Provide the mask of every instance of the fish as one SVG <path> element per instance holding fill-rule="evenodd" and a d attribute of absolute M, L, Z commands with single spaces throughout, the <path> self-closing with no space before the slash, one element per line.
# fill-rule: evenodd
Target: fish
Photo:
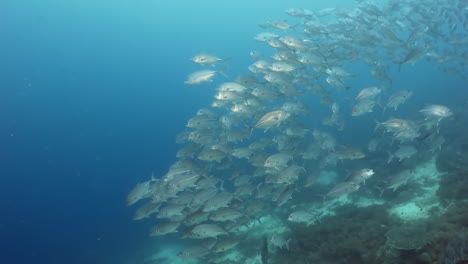
<path fill-rule="evenodd" d="M 293 155 L 286 153 L 278 153 L 270 156 L 265 160 L 264 165 L 265 167 L 270 168 L 276 169 L 278 170 L 282 168 L 285 168 L 289 162 L 289 161 L 293 159 Z"/>
<path fill-rule="evenodd" d="M 270 25 L 275 28 L 283 30 L 292 29 L 296 27 L 298 25 L 293 26 L 286 22 L 288 21 L 282 20 L 274 20 L 270 22 Z"/>
<path fill-rule="evenodd" d="M 413 92 L 409 90 L 402 90 L 392 95 L 388 100 L 387 104 L 386 104 L 383 109 L 384 113 L 387 108 L 392 108 L 396 111 L 399 106 L 400 105 L 404 103 L 412 96 Z"/>
<path fill-rule="evenodd" d="M 184 205 L 171 204 L 167 204 L 159 210 L 159 212 L 156 217 L 157 218 L 169 218 L 169 219 L 175 216 L 180 216 L 182 215 L 182 211 L 186 208 L 185 207 Z"/>
<path fill-rule="evenodd" d="M 384 190 L 387 189 L 392 189 L 392 191 L 394 191 L 398 189 L 400 187 L 407 184 L 407 183 L 410 178 L 414 173 L 414 172 L 415 171 L 406 169 L 406 170 L 401 171 L 391 177 L 389 182 L 386 186 Z"/>
<path fill-rule="evenodd" d="M 224 152 L 220 150 L 216 149 L 214 150 L 210 148 L 207 148 L 202 151 L 202 153 L 201 151 L 197 157 L 200 160 L 210 162 L 220 162 L 225 158 L 227 157 L 227 154 Z"/>
<path fill-rule="evenodd" d="M 304 223 L 308 226 L 314 222 L 318 220 L 318 215 L 319 217 L 320 213 L 312 212 L 310 212 L 306 210 L 297 210 L 299 211 L 292 212 L 288 217 L 288 221 L 295 223 Z"/>
<path fill-rule="evenodd" d="M 452 111 L 447 107 L 442 105 L 429 105 L 418 111 L 428 118 L 435 118 L 439 120 L 440 121 L 441 119 L 449 117 L 453 115 Z"/>
<path fill-rule="evenodd" d="M 215 224 L 202 224 L 195 226 L 191 231 L 191 232 L 194 237 L 195 238 L 199 239 L 210 238 L 216 238 L 220 236 L 228 235 L 228 232 L 223 229 L 219 226 Z"/>
<path fill-rule="evenodd" d="M 154 174 L 151 174 L 151 179 L 147 181 L 142 183 L 138 183 L 130 192 L 127 197 L 127 206 L 133 205 L 134 204 L 143 199 L 148 198 L 151 196 L 152 192 L 151 188 L 154 183 L 158 182 L 158 180 L 154 178 Z"/>
<path fill-rule="evenodd" d="M 260 32 L 262 33 L 258 33 L 254 38 L 256 41 L 261 42 L 266 42 L 271 39 L 279 38 L 280 36 L 277 34 L 269 32 Z"/>
<path fill-rule="evenodd" d="M 418 151 L 414 146 L 410 145 L 401 145 L 395 153 L 389 153 L 389 157 L 387 163 L 391 163 L 395 156 L 398 160 L 400 163 L 402 160 L 410 158 L 418 152 Z"/>
<path fill-rule="evenodd" d="M 337 159 L 342 160 L 350 160 L 361 159 L 366 157 L 366 155 L 361 149 L 353 148 L 343 148 L 338 150 L 333 153 L 336 157 Z"/>
<path fill-rule="evenodd" d="M 265 60 L 261 59 L 257 60 L 251 65 L 254 67 L 260 70 L 269 70 L 271 66 L 271 63 Z"/>
<path fill-rule="evenodd" d="M 265 130 L 266 131 L 273 127 L 278 127 L 284 122 L 292 115 L 288 112 L 283 110 L 275 110 L 264 115 L 259 119 L 255 125 L 256 128 L 264 128 Z"/>
<path fill-rule="evenodd" d="M 207 70 L 202 70 L 191 73 L 188 77 L 186 81 L 185 80 L 184 84 L 191 85 L 198 84 L 206 82 L 211 82 L 215 75 L 219 73 L 220 74 L 226 76 L 226 75 L 223 71 Z"/>
<path fill-rule="evenodd" d="M 151 228 L 150 232 L 150 236 L 160 236 L 172 233 L 176 233 L 179 226 L 180 226 L 181 222 L 175 221 L 170 221 L 166 222 L 162 222 L 157 224 L 153 227 Z"/>
<path fill-rule="evenodd" d="M 220 192 L 208 200 L 206 202 L 203 207 L 202 211 L 205 212 L 212 212 L 224 207 L 228 207 L 228 205 L 232 200 L 234 197 L 231 193 L 225 192 Z"/>
<path fill-rule="evenodd" d="M 303 103 L 299 102 L 285 102 L 281 107 L 281 109 L 287 112 L 292 114 L 296 113 L 305 113 L 310 114 L 311 112 L 311 111 L 307 105 Z"/>
<path fill-rule="evenodd" d="M 283 190 L 279 192 L 279 195 L 276 201 L 278 206 L 282 206 L 283 205 L 291 199 L 292 199 L 292 195 L 294 191 L 294 186 L 290 185 L 287 185 Z"/>
<path fill-rule="evenodd" d="M 376 96 L 380 94 L 383 90 L 381 87 L 373 86 L 374 87 L 370 87 L 362 89 L 358 94 L 355 99 L 356 100 L 366 100 L 375 99 Z"/>
<path fill-rule="evenodd" d="M 275 89 L 270 87 L 265 86 L 263 87 L 258 87 L 253 89 L 251 93 L 253 95 L 259 99 L 268 100 L 275 99 L 279 97 L 280 97 L 280 95 L 279 91 Z"/>
<path fill-rule="evenodd" d="M 248 147 L 245 147 L 241 148 L 237 148 L 232 151 L 231 155 L 239 159 L 247 159 L 247 160 L 251 158 L 254 154 L 254 152 L 250 149 Z"/>
<path fill-rule="evenodd" d="M 218 222 L 234 221 L 244 216 L 244 214 L 234 209 L 227 207 L 223 208 L 221 208 L 215 211 L 211 212 L 209 219 L 213 221 Z"/>
<path fill-rule="evenodd" d="M 239 239 L 233 238 L 227 237 L 229 238 L 223 238 L 216 241 L 215 245 L 211 248 L 211 252 L 219 253 L 221 252 L 225 252 L 230 250 L 237 246 L 241 241 Z"/>
<path fill-rule="evenodd" d="M 204 222 L 208 221 L 209 213 L 203 212 L 200 210 L 197 211 L 192 213 L 186 216 L 183 222 L 184 224 L 185 225 L 189 227 L 200 224 Z"/>
<path fill-rule="evenodd" d="M 357 104 L 353 106 L 352 111 L 352 116 L 361 116 L 365 114 L 373 112 L 373 109 L 376 104 L 376 102 L 372 100 L 362 100 L 357 103 Z"/>
<path fill-rule="evenodd" d="M 211 250 L 203 246 L 197 245 L 193 246 L 191 246 L 183 249 L 178 252 L 177 255 L 178 257 L 185 258 L 200 258 L 204 257 L 212 252 Z"/>
<path fill-rule="evenodd" d="M 285 249 L 289 251 L 290 250 L 289 245 L 292 240 L 291 238 L 287 238 L 285 235 L 281 234 L 276 234 L 278 235 L 272 235 L 269 240 L 270 244 L 271 245 L 277 247 L 281 249 Z"/>
<path fill-rule="evenodd" d="M 289 15 L 294 17 L 305 18 L 311 18 L 314 16 L 313 12 L 307 9 L 301 8 L 289 8 L 285 10 L 285 13 Z"/>
<path fill-rule="evenodd" d="M 249 89 L 243 85 L 235 82 L 224 82 L 217 87 L 217 91 L 221 92 L 225 91 L 239 93 L 239 94 L 246 93 Z"/>
<path fill-rule="evenodd" d="M 283 72 L 288 73 L 293 71 L 297 68 L 287 63 L 283 62 L 273 62 L 273 64 L 272 62 L 268 68 L 269 69 L 276 72 Z"/>
<path fill-rule="evenodd" d="M 288 166 L 280 172 L 277 179 L 276 178 L 276 183 L 281 184 L 294 184 L 299 178 L 302 174 L 306 173 L 304 167 L 301 167 L 297 165 L 290 165 L 292 166 Z"/>
<path fill-rule="evenodd" d="M 342 80 L 336 77 L 330 76 L 329 75 L 326 79 L 326 82 L 331 86 L 335 88 L 341 89 L 345 89 L 347 90 L 351 88 L 347 86 L 342 82 Z"/>
<path fill-rule="evenodd" d="M 353 182 L 358 185 L 365 184 L 365 181 L 372 177 L 375 173 L 373 169 L 365 168 L 358 170 L 353 173 L 350 178 L 350 181 Z"/>
<path fill-rule="evenodd" d="M 326 73 L 334 78 L 339 79 L 354 77 L 355 75 L 349 73 L 343 69 L 339 67 L 330 67 L 325 70 Z"/>
<path fill-rule="evenodd" d="M 229 58 L 223 59 L 217 57 L 213 55 L 205 53 L 201 53 L 201 54 L 194 55 L 190 60 L 195 63 L 203 65 L 213 65 L 221 62 L 225 62 L 229 60 Z"/>
<path fill-rule="evenodd" d="M 360 187 L 360 185 L 355 183 L 356 182 L 343 182 L 336 185 L 327 193 L 323 196 L 324 200 L 326 198 L 336 198 L 343 195 L 351 193 L 358 190 Z"/>
<path fill-rule="evenodd" d="M 231 91 L 221 91 L 217 93 L 216 93 L 214 97 L 218 100 L 223 101 L 234 102 L 238 102 L 244 100 L 246 96 L 242 93 Z"/>
<path fill-rule="evenodd" d="M 280 17 L 258 24 L 262 28 L 254 38 L 259 48 L 247 49 L 250 62 L 235 71 L 245 73 L 228 80 L 221 79 L 229 60 L 206 53 L 199 53 L 191 58 L 192 62 L 206 67 L 183 80 L 186 84 L 212 87 L 210 102 L 188 118 L 175 140 L 180 145 L 175 152 L 177 160 L 170 165 L 167 173 L 138 184 L 127 196 L 127 205 L 139 203 L 132 219 L 158 223 L 149 230 L 151 237 L 177 233 L 177 239 L 190 239 L 180 243 L 183 247 L 176 256 L 186 258 L 199 258 L 198 263 L 246 263 L 261 259 L 263 264 L 271 262 L 291 247 L 291 254 L 300 251 L 303 241 L 289 233 L 314 224 L 319 230 L 322 210 L 331 220 L 342 208 L 342 201 L 357 206 L 368 201 L 393 205 L 384 199 L 377 200 L 372 191 L 376 185 L 382 192 L 390 189 L 396 192 L 410 182 L 421 165 L 412 161 L 418 161 L 420 152 L 435 155 L 442 150 L 445 154 L 444 141 L 456 131 L 447 134 L 440 122 L 464 123 L 463 116 L 453 104 L 445 103 L 427 88 L 424 95 L 412 100 L 417 82 L 399 79 L 394 68 L 426 59 L 432 68 L 465 81 L 468 40 L 462 29 L 466 24 L 466 7 L 461 0 L 440 1 L 428 0 L 422 5 L 417 1 L 390 1 L 378 5 L 369 1 L 358 0 L 355 7 L 311 11 L 300 7 L 285 10 L 289 22 Z M 405 197 L 412 198 L 423 189 L 431 187 L 432 181 L 415 184 Z M 264 235 L 259 257 L 240 244 L 251 245 Z M 305 200 L 324 189 L 322 202 Z M 369 126 L 373 119 L 377 119 L 374 132 Z M 348 91 L 352 87 L 361 87 L 356 92 Z M 429 84 L 432 76 L 425 76 Z M 195 96 L 205 96 L 205 91 Z M 305 262 L 300 257 L 295 262 Z"/>
<path fill-rule="evenodd" d="M 279 85 L 283 85 L 287 84 L 290 80 L 289 76 L 286 73 L 282 72 L 275 71 L 271 71 L 264 75 L 263 78 L 268 82 L 272 84 Z"/>
<path fill-rule="evenodd" d="M 148 202 L 137 210 L 134 215 L 133 220 L 139 220 L 147 218 L 153 214 L 158 212 L 160 207 L 162 204 L 163 203 L 158 203 Z"/>
<path fill-rule="evenodd" d="M 261 59 L 263 56 L 260 52 L 256 51 L 252 51 L 248 54 L 250 55 L 252 59 L 257 60 Z"/>
<path fill-rule="evenodd" d="M 298 38 L 291 36 L 282 36 L 278 39 L 282 42 L 289 48 L 295 50 L 302 50 L 306 48 L 306 47 L 302 40 Z"/>
<path fill-rule="evenodd" d="M 398 67 L 399 71 L 400 71 L 403 64 L 410 63 L 414 63 L 427 52 L 427 48 L 424 46 L 417 46 L 413 48 L 409 49 L 405 56 L 402 60 L 395 62 L 399 65 Z"/>

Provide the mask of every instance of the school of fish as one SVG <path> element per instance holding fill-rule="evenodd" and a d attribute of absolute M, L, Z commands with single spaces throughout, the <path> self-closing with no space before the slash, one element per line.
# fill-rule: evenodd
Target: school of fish
<path fill-rule="evenodd" d="M 385 168 L 370 166 L 369 159 L 382 159 L 384 164 L 402 167 L 394 175 L 379 182 L 381 191 L 391 192 L 406 185 L 413 173 L 410 161 L 422 151 L 437 155 L 445 141 L 439 132 L 442 122 L 449 122 L 454 113 L 448 106 L 431 103 L 415 106 L 411 99 L 419 92 L 408 87 L 400 88 L 393 85 L 399 75 L 391 75 L 423 60 L 433 63 L 442 70 L 459 78 L 466 78 L 468 55 L 468 7 L 464 0 L 428 1 L 414 0 L 389 0 L 382 7 L 370 1 L 358 1 L 354 9 L 328 9 L 313 11 L 301 8 L 290 8 L 284 11 L 287 18 L 276 19 L 260 24 L 261 31 L 253 39 L 269 47 L 272 56 L 265 56 L 256 50 L 249 53 L 253 61 L 242 74 L 233 79 L 222 69 L 232 58 L 223 58 L 205 53 L 195 54 L 190 61 L 207 68 L 191 73 L 184 82 L 188 85 L 214 85 L 214 79 L 224 80 L 216 84 L 211 107 L 200 109 L 186 124 L 187 129 L 177 136 L 176 143 L 184 144 L 177 153 L 178 161 L 171 165 L 165 175 L 152 175 L 148 181 L 137 184 L 128 195 L 127 205 L 140 204 L 134 216 L 134 220 L 151 219 L 156 224 L 148 231 L 151 236 L 172 235 L 192 242 L 190 246 L 181 250 L 177 256 L 189 258 L 203 258 L 205 263 L 243 263 L 219 259 L 236 248 L 258 226 L 263 225 L 262 217 L 275 214 L 284 224 L 293 223 L 308 226 L 320 222 L 321 212 L 308 211 L 296 206 L 295 197 L 300 193 L 308 193 L 311 203 L 328 203 L 344 195 L 358 195 L 361 189 L 376 189 L 369 181 L 378 177 Z M 365 144 L 347 143 L 341 140 L 343 134 L 356 132 L 347 132 L 347 124 L 363 118 L 376 128 Z M 324 187 L 324 192 L 310 193 L 322 170 L 335 170 L 342 173 L 340 180 Z M 269 245 L 288 250 L 291 239 L 282 233 L 268 237 Z M 360 77 L 373 80 L 361 87 L 349 84 Z M 400 110 L 409 104 L 419 109 L 410 115 Z"/>

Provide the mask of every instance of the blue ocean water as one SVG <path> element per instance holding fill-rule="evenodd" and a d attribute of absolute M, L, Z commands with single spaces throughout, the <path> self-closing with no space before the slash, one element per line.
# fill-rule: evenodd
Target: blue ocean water
<path fill-rule="evenodd" d="M 185 1 L 141 0 L 63 1 L 55 0 L 35 1 L 18 0 L 0 2 L 0 203 L 0 263 L 131 263 L 142 258 L 154 241 L 146 235 L 151 223 L 136 223 L 132 218 L 134 211 L 125 206 L 125 197 L 135 183 L 147 180 L 151 172 L 161 176 L 176 159 L 175 155 L 180 146 L 175 144 L 175 135 L 184 130 L 186 122 L 199 109 L 208 107 L 213 100 L 214 85 L 192 87 L 183 84 L 187 75 L 200 68 L 188 60 L 196 53 L 209 52 L 224 58 L 231 57 L 226 73 L 231 76 L 247 73 L 247 66 L 253 63 L 248 52 L 267 49 L 252 39 L 260 31 L 257 25 L 261 21 L 284 16 L 284 9 L 291 7 L 303 7 L 316 10 L 328 7 L 352 7 L 355 1 L 329 1 L 317 3 L 310 1 Z M 415 91 L 411 102 L 403 106 L 401 111 L 411 113 L 428 104 L 450 105 L 455 109 L 467 99 L 466 80 L 446 74 L 435 65 L 421 60 L 415 66 L 404 65 L 402 72 L 393 66 L 389 74 L 394 78 L 393 87 Z M 348 122 L 340 140 L 362 146 L 369 138 L 374 125 L 372 116 Z M 369 75 L 349 81 L 350 87 L 368 87 L 375 82 Z M 217 83 L 225 77 L 217 76 Z M 356 65 L 356 71 L 363 65 Z"/>

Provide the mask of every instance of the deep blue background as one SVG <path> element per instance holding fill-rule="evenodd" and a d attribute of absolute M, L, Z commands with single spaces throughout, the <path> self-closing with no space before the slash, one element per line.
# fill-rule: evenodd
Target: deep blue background
<path fill-rule="evenodd" d="M 333 1 L 314 6 L 310 1 L 214 1 L 126 1 L 122 0 L 80 1 L 47 0 L 39 1 L 15 0 L 0 3 L 0 263 L 131 263 L 144 255 L 148 243 L 147 230 L 150 224 L 131 221 L 134 209 L 125 207 L 125 198 L 128 192 L 137 182 L 146 180 L 152 171 L 161 176 L 173 161 L 178 147 L 174 141 L 176 135 L 183 130 L 186 122 L 199 108 L 207 107 L 212 100 L 214 84 L 187 87 L 182 84 L 188 73 L 201 68 L 188 62 L 189 57 L 200 52 L 209 52 L 221 57 L 232 57 L 227 71 L 235 76 L 245 72 L 250 63 L 249 52 L 260 47 L 252 38 L 260 30 L 255 24 L 269 19 L 285 16 L 283 12 L 287 7 L 305 7 L 315 10 L 334 6 Z M 407 108 L 413 110 L 420 107 L 423 102 L 448 104 L 453 97 L 435 101 L 437 94 L 458 93 L 461 85 L 443 75 L 427 78 L 425 66 L 402 72 L 395 80 L 395 86 L 415 90 L 415 99 Z M 367 85 L 365 78 L 354 85 Z M 354 1 L 348 1 L 340 6 L 351 6 Z M 362 122 L 370 123 L 361 119 L 357 124 L 357 132 Z"/>

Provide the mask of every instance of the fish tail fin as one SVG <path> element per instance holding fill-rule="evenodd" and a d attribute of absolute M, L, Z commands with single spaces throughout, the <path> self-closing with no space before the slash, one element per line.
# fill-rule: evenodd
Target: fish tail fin
<path fill-rule="evenodd" d="M 383 187 L 375 187 L 379 192 L 379 198 L 381 198 L 385 190 L 385 188 Z"/>
<path fill-rule="evenodd" d="M 224 191 L 224 180 L 222 180 L 220 181 L 220 185 L 219 189 L 222 191 Z"/>
<path fill-rule="evenodd" d="M 297 24 L 292 26 L 291 25 L 291 29 L 294 31 L 296 31 L 296 27 L 300 25 L 300 23 Z"/>
<path fill-rule="evenodd" d="M 254 127 L 252 126 L 244 125 L 248 130 L 249 128 L 249 137 L 251 137 L 254 130 Z"/>
<path fill-rule="evenodd" d="M 229 76 L 223 71 L 225 70 L 218 70 L 218 73 L 222 75 L 226 78 L 229 79 Z"/>
<path fill-rule="evenodd" d="M 382 123 L 375 119 L 374 120 L 376 124 L 375 129 L 374 127 L 374 132 L 378 130 L 377 129 L 382 125 Z"/>
<path fill-rule="evenodd" d="M 401 72 L 401 68 L 403 64 L 403 62 L 398 62 L 398 72 Z"/>
<path fill-rule="evenodd" d="M 394 155 L 388 151 L 387 152 L 389 156 L 388 161 L 387 159 L 387 164 L 390 164 L 392 161 L 394 157 Z"/>

